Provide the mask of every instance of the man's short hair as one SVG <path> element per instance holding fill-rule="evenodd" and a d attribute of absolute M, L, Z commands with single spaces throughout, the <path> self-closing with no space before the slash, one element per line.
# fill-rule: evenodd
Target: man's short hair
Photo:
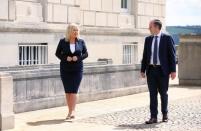
<path fill-rule="evenodd" d="M 158 19 L 154 19 L 153 22 L 154 26 L 157 26 L 161 31 L 162 26 L 162 22 Z"/>

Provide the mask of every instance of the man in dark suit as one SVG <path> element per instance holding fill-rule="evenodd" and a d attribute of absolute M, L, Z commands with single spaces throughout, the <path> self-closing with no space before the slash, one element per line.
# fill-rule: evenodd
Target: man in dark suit
<path fill-rule="evenodd" d="M 149 124 L 157 123 L 158 105 L 157 95 L 160 94 L 161 98 L 161 111 L 163 115 L 162 121 L 167 123 L 168 119 L 168 94 L 169 76 L 173 79 L 176 77 L 176 68 L 175 47 L 174 42 L 171 36 L 163 33 L 161 32 L 162 24 L 160 20 L 156 19 L 151 21 L 149 25 L 149 29 L 151 34 L 150 36 L 146 37 L 144 47 L 143 57 L 142 61 L 141 70 L 141 75 L 144 79 L 145 78 L 145 74 L 146 72 L 148 86 L 150 97 L 150 110 L 151 116 L 149 120 L 144 123 Z"/>

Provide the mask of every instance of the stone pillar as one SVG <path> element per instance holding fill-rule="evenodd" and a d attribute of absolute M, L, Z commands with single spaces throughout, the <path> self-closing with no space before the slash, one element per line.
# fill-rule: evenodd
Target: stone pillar
<path fill-rule="evenodd" d="M 180 38 L 179 53 L 178 51 L 179 57 L 178 63 L 179 83 L 181 85 L 201 85 L 201 35 L 192 35 L 188 34 L 190 35 L 184 35 L 180 36 Z"/>
<path fill-rule="evenodd" d="M 0 20 L 8 20 L 8 0 L 1 0 L 1 4 L 0 13 Z"/>
<path fill-rule="evenodd" d="M 12 76 L 11 76 L 7 73 L 0 73 L 0 130 L 3 130 L 10 129 L 14 128 L 14 121 L 13 104 L 13 80 Z"/>
<path fill-rule="evenodd" d="M 16 18 L 16 1 L 14 0 L 9 0 L 9 4 L 8 2 L 9 6 L 8 5 L 9 9 L 8 8 L 9 12 L 8 10 L 9 14 L 9 21 L 14 21 Z"/>

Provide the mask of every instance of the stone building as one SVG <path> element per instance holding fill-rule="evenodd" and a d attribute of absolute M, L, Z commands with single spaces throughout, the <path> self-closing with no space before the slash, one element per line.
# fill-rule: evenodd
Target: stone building
<path fill-rule="evenodd" d="M 86 41 L 89 52 L 89 57 L 85 62 L 95 62 L 100 58 L 112 59 L 113 64 L 132 64 L 139 63 L 142 56 L 144 37 L 149 33 L 147 29 L 149 21 L 154 18 L 160 18 L 164 24 L 165 16 L 165 0 L 1 0 L 0 11 L 0 66 L 30 65 L 39 64 L 46 64 L 59 63 L 55 56 L 55 52 L 59 39 L 63 37 L 68 23 L 76 23 L 80 25 L 81 33 L 81 37 Z"/>
<path fill-rule="evenodd" d="M 93 100 L 97 100 L 142 92 L 148 89 L 139 85 L 144 85 L 145 80 L 140 78 L 139 66 L 137 65 L 142 57 L 144 38 L 149 33 L 147 29 L 149 21 L 154 18 L 160 18 L 164 24 L 165 16 L 165 0 L 1 0 L 0 5 L 0 85 L 0 93 L 1 99 L 0 106 L 1 110 L 0 115 L 0 129 L 9 129 L 14 127 L 14 113 L 29 111 L 66 105 L 65 104 L 64 93 L 60 78 L 58 65 L 59 61 L 55 56 L 55 51 L 60 38 L 64 37 L 67 24 L 72 23 L 76 23 L 80 25 L 81 32 L 81 36 L 86 42 L 89 53 L 89 58 L 84 62 L 92 62 L 96 63 L 99 59 L 111 59 L 114 65 L 92 66 L 88 63 L 91 66 L 85 66 L 84 75 L 79 93 L 80 98 L 79 101 L 82 102 Z M 39 66 L 20 66 L 22 65 L 41 65 Z M 98 62 L 99 64 L 105 62 Z"/>

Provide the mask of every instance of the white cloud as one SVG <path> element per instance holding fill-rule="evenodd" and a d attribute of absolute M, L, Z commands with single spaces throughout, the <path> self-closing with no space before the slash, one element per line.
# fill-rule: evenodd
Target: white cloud
<path fill-rule="evenodd" d="M 166 25 L 170 25 L 168 26 L 175 25 L 185 26 L 188 25 L 201 25 L 201 21 L 200 17 L 194 16 L 178 16 L 180 17 L 175 16 L 171 16 L 171 18 L 167 18 L 166 21 Z"/>
<path fill-rule="evenodd" d="M 169 25 L 201 25 L 201 0 L 167 0 L 166 9 L 166 24 Z"/>

